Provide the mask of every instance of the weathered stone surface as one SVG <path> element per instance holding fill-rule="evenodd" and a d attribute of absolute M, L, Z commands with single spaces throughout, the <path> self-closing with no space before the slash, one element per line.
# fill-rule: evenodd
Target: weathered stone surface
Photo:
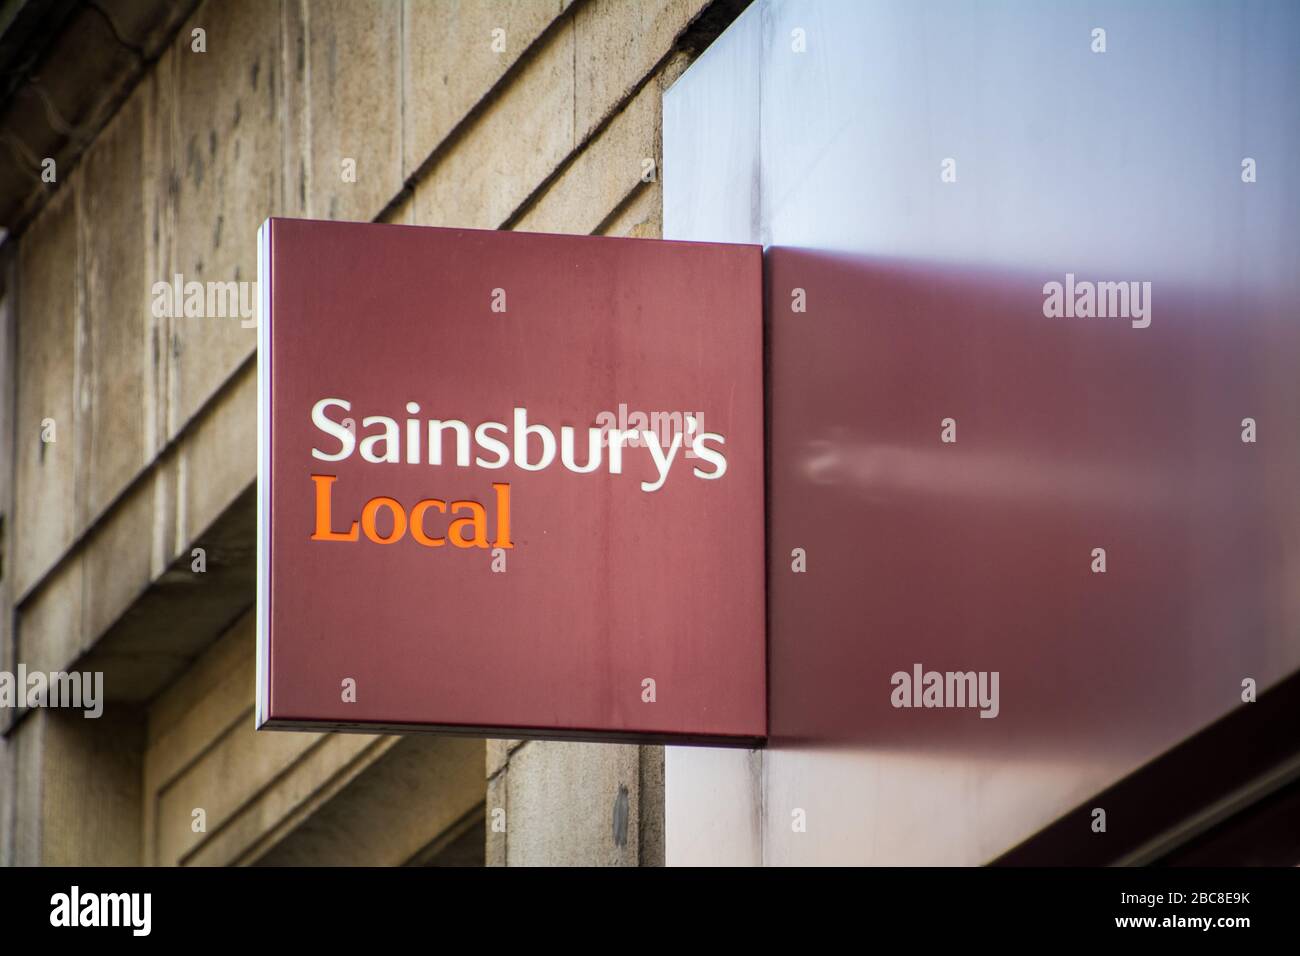
<path fill-rule="evenodd" d="M 651 83 L 641 91 L 571 163 L 512 227 L 522 231 L 591 233 L 632 192 L 643 184 L 642 175 L 657 174 L 658 159 L 655 144 L 659 96 L 657 87 Z"/>
<path fill-rule="evenodd" d="M 489 228 L 500 227 L 574 148 L 573 30 L 571 23 L 558 24 L 487 110 L 475 118 L 460 136 L 454 148 L 440 158 L 416 187 L 416 218 L 417 224 Z"/>
<path fill-rule="evenodd" d="M 303 820 L 266 852 L 255 859 L 258 866 L 310 866 L 321 865 L 396 866 L 423 859 L 427 847 L 441 843 L 440 835 L 460 832 L 466 816 L 480 813 L 483 800 L 482 741 L 469 738 L 414 735 L 402 738 L 386 738 L 384 752 L 340 786 L 330 785 L 314 794 Z"/>
<path fill-rule="evenodd" d="M 77 513 L 78 417 L 79 294 L 76 181 L 67 182 L 23 236 L 18 262 L 20 290 L 17 344 L 16 474 L 13 555 L 13 591 L 20 596 L 51 567 L 75 537 Z M 48 419 L 54 424 L 53 442 L 42 442 L 42 422 Z"/>
<path fill-rule="evenodd" d="M 481 802 L 483 744 L 472 739 L 420 738 L 419 742 L 372 736 L 253 731 L 255 617 L 250 611 L 149 707 L 144 768 L 146 832 L 145 859 L 152 864 L 221 864 L 260 861 L 276 865 L 308 865 L 345 861 L 359 865 L 395 865 L 412 857 Z M 194 809 L 205 811 L 204 832 L 194 832 Z"/>
<path fill-rule="evenodd" d="M 12 786 L 16 772 L 16 742 L 0 737 L 0 866 L 14 866 L 14 844 L 16 819 L 15 812 L 16 787 Z"/>
<path fill-rule="evenodd" d="M 642 746 L 639 753 L 640 769 L 638 788 L 639 831 L 638 866 L 665 866 L 665 819 L 664 784 L 665 750 L 663 746 Z"/>
<path fill-rule="evenodd" d="M 495 739 L 487 739 L 486 744 L 486 776 L 491 777 L 504 768 L 509 758 L 510 752 L 517 748 L 523 743 L 519 740 Z"/>
<path fill-rule="evenodd" d="M 41 841 L 44 818 L 41 802 L 42 786 L 42 766 L 45 755 L 46 723 L 42 712 L 33 712 L 22 719 L 6 738 L 6 746 L 12 749 L 14 777 L 6 782 L 11 789 L 15 820 L 12 848 L 12 860 L 15 866 L 41 866 Z"/>
<path fill-rule="evenodd" d="M 250 612 L 242 617 L 147 709 L 144 766 L 144 838 L 143 861 L 150 866 L 159 863 L 157 814 L 159 793 L 164 790 L 192 764 L 207 746 L 248 715 L 248 705 L 253 695 L 255 668 L 255 616 Z"/>
<path fill-rule="evenodd" d="M 278 213 L 282 205 L 281 3 L 258 0 L 205 3 L 184 26 L 166 62 L 174 73 L 159 80 L 174 83 L 173 149 L 175 193 L 170 226 L 174 233 L 173 270 L 192 282 L 256 281 L 257 264 L 256 232 L 264 218 Z M 169 405 L 169 434 L 174 436 L 256 347 L 256 331 L 237 317 L 173 318 L 170 345 L 174 366 Z M 192 52 L 189 33 L 197 26 L 206 30 L 207 53 Z"/>
<path fill-rule="evenodd" d="M 77 554 L 61 563 L 22 607 L 18 618 L 16 662 L 24 662 L 30 671 L 62 669 L 78 656 L 84 640 L 83 622 L 84 556 Z"/>
<path fill-rule="evenodd" d="M 628 197 L 602 225 L 599 230 L 600 234 L 636 238 L 660 238 L 662 234 L 662 193 L 659 188 L 644 186 Z"/>
<path fill-rule="evenodd" d="M 140 791 L 140 761 L 143 721 L 138 711 L 116 708 L 95 719 L 85 719 L 79 711 L 43 710 L 31 717 L 44 725 L 40 766 L 40 866 L 103 865 L 139 865 L 141 844 Z"/>
<path fill-rule="evenodd" d="M 203 549 L 206 571 L 195 572 L 191 547 L 154 575 L 148 587 L 104 633 L 88 637 L 89 650 L 77 666 L 105 672 L 105 692 L 110 701 L 145 702 L 153 699 L 183 672 L 255 602 L 255 538 L 256 516 L 255 488 L 249 487 L 205 530 L 190 543 Z M 160 485 L 168 470 L 155 473 Z"/>
<path fill-rule="evenodd" d="M 278 816 L 257 805 L 259 794 L 273 800 L 284 812 L 306 795 L 300 782 L 287 787 L 283 774 L 325 739 L 319 735 L 294 733 L 256 734 L 253 725 L 252 699 L 248 699 L 244 713 L 214 738 L 184 773 L 149 795 L 156 800 L 156 863 L 170 865 L 197 862 L 199 854 L 207 862 L 218 865 L 232 862 L 263 830 L 278 821 Z M 369 742 L 357 736 L 346 755 L 331 754 L 331 766 L 334 770 Z M 206 816 L 206 832 L 193 832 L 193 810 L 202 809 Z M 259 821 L 250 828 L 246 823 L 236 834 L 221 831 L 234 825 L 237 817 Z M 281 785 L 267 790 L 277 779 Z"/>
<path fill-rule="evenodd" d="M 600 122 L 642 82 L 671 51 L 675 39 L 708 4 L 708 0 L 648 0 L 629 4 L 621 0 L 589 0 L 574 9 L 575 35 L 575 133 L 578 141 L 585 139 Z"/>
<path fill-rule="evenodd" d="M 149 586 L 151 579 L 152 530 L 155 517 L 153 495 L 149 493 L 153 480 L 149 480 L 134 493 L 130 494 L 97 525 L 81 559 L 84 566 L 84 615 L 78 651 L 85 650 L 87 644 L 98 638 Z M 25 626 L 33 622 L 25 620 Z"/>
<path fill-rule="evenodd" d="M 177 153 L 173 125 L 176 98 L 175 61 L 178 54 L 176 45 L 170 45 L 130 99 L 141 99 L 143 149 L 140 175 L 142 183 L 142 223 L 148 236 L 144 249 L 144 278 L 148 286 L 149 308 L 144 316 L 148 324 L 148 361 L 145 367 L 145 417 L 146 459 L 154 461 L 171 436 L 170 400 L 176 372 L 171 343 L 172 320 L 164 316 L 155 316 L 153 308 L 153 283 L 170 281 L 174 273 L 176 231 L 174 227 L 175 199 L 180 179 L 175 173 Z"/>
<path fill-rule="evenodd" d="M 513 754 L 505 775 L 508 807 L 508 865 L 637 865 L 639 839 L 638 798 L 639 748 L 633 745 L 616 745 L 533 741 Z M 615 815 L 621 789 L 624 795 L 622 842 L 616 840 Z"/>
<path fill-rule="evenodd" d="M 206 407 L 203 414 L 178 448 L 178 522 L 175 541 L 176 554 L 187 554 L 191 543 L 257 478 L 256 367 L 250 363 L 244 367 Z"/>
<path fill-rule="evenodd" d="M 425 0 L 404 0 L 403 64 L 404 132 L 403 178 L 410 178 L 459 122 L 480 102 L 550 23 L 558 17 L 565 5 L 557 0 L 515 0 L 506 4 L 493 0 L 458 0 L 448 3 Z"/>
<path fill-rule="evenodd" d="M 143 113 L 148 91 L 130 98 L 87 152 L 82 178 L 80 227 L 85 287 L 84 308 L 88 336 L 84 362 L 87 402 L 85 413 L 88 459 L 81 476 L 86 485 L 79 528 L 94 520 L 148 462 L 153 443 L 148 433 L 147 405 L 155 399 L 153 389 L 161 344 L 152 336 L 151 279 L 146 272 L 149 231 L 144 209 L 144 147 Z"/>
<path fill-rule="evenodd" d="M 306 173 L 306 214 L 311 218 L 367 221 L 374 218 L 402 188 L 402 134 L 403 128 L 401 39 L 402 5 L 386 0 L 315 0 L 304 5 L 289 4 L 290 17 L 300 17 L 305 39 L 304 98 L 292 104 L 294 111 L 307 113 L 305 128 L 300 132 L 303 163 Z"/>

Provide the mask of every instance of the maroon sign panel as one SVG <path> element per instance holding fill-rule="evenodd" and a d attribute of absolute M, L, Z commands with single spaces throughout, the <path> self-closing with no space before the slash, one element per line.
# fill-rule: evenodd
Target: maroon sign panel
<path fill-rule="evenodd" d="M 748 246 L 271 219 L 260 234 L 259 728 L 421 730 L 507 736 L 750 744 L 766 735 L 764 598 L 761 250 Z"/>

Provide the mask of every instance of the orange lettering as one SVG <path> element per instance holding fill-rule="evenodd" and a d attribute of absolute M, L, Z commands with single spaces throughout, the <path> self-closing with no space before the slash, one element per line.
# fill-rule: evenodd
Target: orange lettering
<path fill-rule="evenodd" d="M 452 513 L 468 509 L 473 517 L 467 518 L 458 518 L 452 522 L 447 532 L 453 546 L 463 548 L 477 547 L 488 548 L 486 532 L 486 513 L 484 507 L 477 502 L 464 500 L 453 502 L 451 506 Z M 462 535 L 466 526 L 473 526 L 473 538 L 466 538 Z"/>
<path fill-rule="evenodd" d="M 367 502 L 362 513 L 361 524 L 368 538 L 376 543 L 383 544 L 394 544 L 404 536 L 407 522 L 405 512 L 400 503 L 389 497 L 377 497 Z M 388 537 L 381 537 L 376 533 L 375 520 L 377 510 L 382 507 L 386 507 L 390 509 L 393 515 L 393 531 Z"/>
<path fill-rule="evenodd" d="M 338 477 L 323 475 L 312 475 L 311 479 L 316 484 L 316 526 L 310 540 L 335 541 L 358 541 L 357 522 L 353 521 L 348 532 L 333 532 L 331 525 L 331 485 Z"/>
<path fill-rule="evenodd" d="M 315 528 L 310 540 L 327 541 L 359 541 L 359 528 L 369 540 L 379 544 L 395 544 L 404 537 L 409 527 L 411 537 L 422 547 L 437 548 L 449 543 L 458 548 L 489 548 L 487 509 L 477 501 L 459 500 L 451 503 L 435 498 L 424 499 L 416 503 L 408 516 L 402 504 L 392 497 L 383 496 L 372 498 L 364 505 L 359 521 L 352 521 L 346 531 L 335 531 L 332 526 L 332 486 L 338 477 L 325 475 L 311 475 L 316 488 L 315 503 Z M 497 511 L 495 540 L 491 547 L 514 548 L 511 538 L 511 491 L 509 483 L 493 483 Z M 432 509 L 445 514 L 468 514 L 451 521 L 445 538 L 428 535 L 425 525 L 426 512 Z M 378 532 L 377 517 L 384 508 L 392 514 L 392 530 L 386 537 Z"/>
<path fill-rule="evenodd" d="M 497 497 L 497 537 L 494 543 L 494 547 L 507 548 L 513 548 L 513 544 L 510 539 L 510 531 L 511 517 L 510 513 L 511 501 L 510 485 L 506 483 L 492 483 Z"/>
<path fill-rule="evenodd" d="M 410 528 L 412 537 L 420 544 L 429 547 L 440 547 L 446 543 L 444 538 L 429 538 L 423 528 L 423 517 L 426 510 L 430 507 L 435 507 L 439 512 L 446 513 L 446 505 L 444 501 L 437 499 L 426 499 L 417 503 L 412 510 L 410 518 Z"/>

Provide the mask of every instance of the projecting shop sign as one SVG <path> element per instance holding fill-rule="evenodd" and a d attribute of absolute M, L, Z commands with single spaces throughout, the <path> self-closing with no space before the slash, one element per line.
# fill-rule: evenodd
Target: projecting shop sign
<path fill-rule="evenodd" d="M 412 730 L 602 740 L 633 739 L 746 744 L 766 735 L 763 537 L 761 254 L 760 247 L 271 219 L 260 233 L 258 727 L 298 729 Z"/>

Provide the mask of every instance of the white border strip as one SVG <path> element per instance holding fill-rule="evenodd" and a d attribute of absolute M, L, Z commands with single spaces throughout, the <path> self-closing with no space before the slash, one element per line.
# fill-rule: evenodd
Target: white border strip
<path fill-rule="evenodd" d="M 257 591 L 256 624 L 257 656 L 255 728 L 260 728 L 269 716 L 269 600 L 270 436 L 270 338 L 271 242 L 272 220 L 267 219 L 258 230 L 258 328 L 257 366 L 258 414 L 257 521 Z"/>

